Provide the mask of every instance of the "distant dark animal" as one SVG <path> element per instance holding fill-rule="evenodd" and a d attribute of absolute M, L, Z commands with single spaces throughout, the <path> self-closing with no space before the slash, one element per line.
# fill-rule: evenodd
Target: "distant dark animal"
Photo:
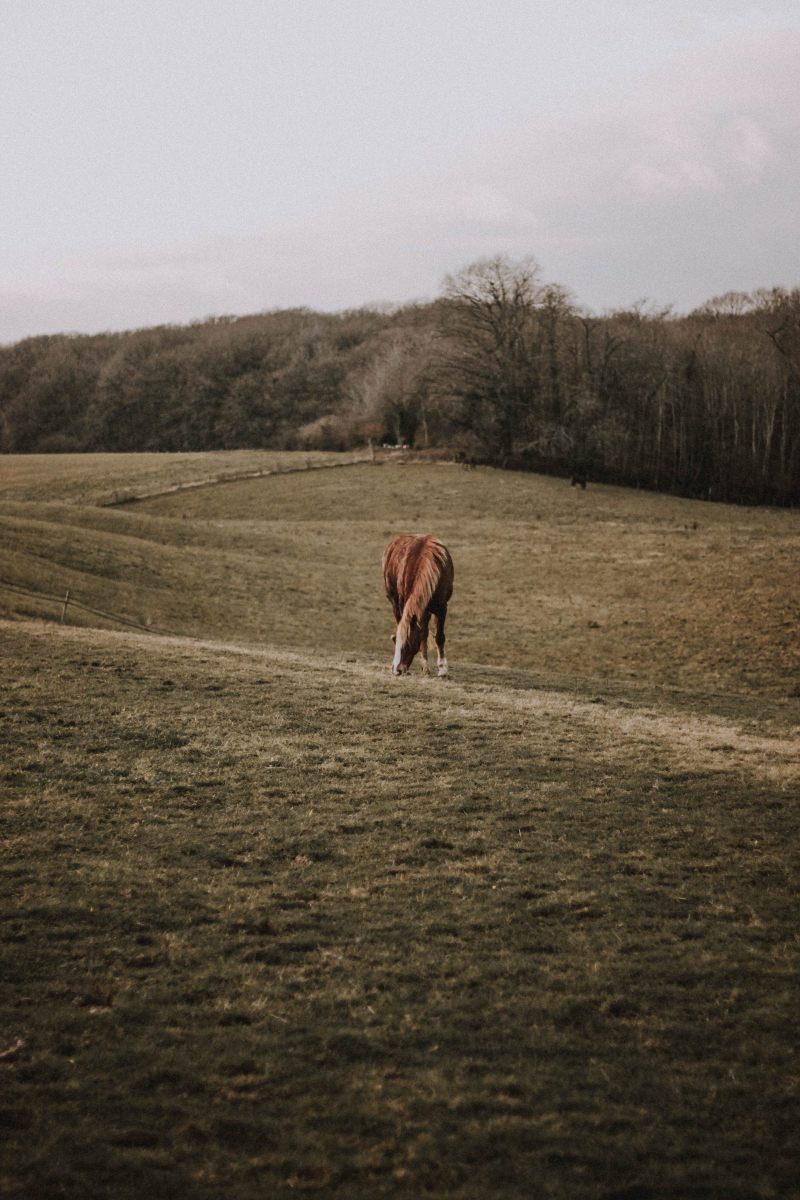
<path fill-rule="evenodd" d="M 586 488 L 588 477 L 587 473 L 580 471 L 576 471 L 572 473 L 571 480 L 571 486 L 579 486 L 583 489 Z"/>
<path fill-rule="evenodd" d="M 391 671 L 395 675 L 406 675 L 417 652 L 422 653 L 423 675 L 429 672 L 427 650 L 428 629 L 431 615 L 436 618 L 435 642 L 437 647 L 438 675 L 443 678 L 448 675 L 448 666 L 444 651 L 445 641 L 444 629 L 448 602 L 452 594 L 454 572 L 452 560 L 446 547 L 431 534 L 423 535 L 404 534 L 394 539 L 386 548 L 382 561 L 385 592 L 392 605 L 397 626 L 394 636 L 395 652 Z"/>
<path fill-rule="evenodd" d="M 475 456 L 464 451 L 458 451 L 454 460 L 459 463 L 466 469 L 473 469 L 476 467 L 477 463 Z"/>

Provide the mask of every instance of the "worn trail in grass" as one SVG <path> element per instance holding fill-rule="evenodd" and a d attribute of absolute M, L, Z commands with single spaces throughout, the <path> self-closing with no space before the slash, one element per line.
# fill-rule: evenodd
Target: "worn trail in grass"
<path fill-rule="evenodd" d="M 0 1182 L 11 1196 L 255 1198 L 292 1195 L 506 1197 L 783 1197 L 796 1194 L 799 1071 L 795 1052 L 798 964 L 796 917 L 800 745 L 792 709 L 741 698 L 726 712 L 683 696 L 544 686 L 540 677 L 464 664 L 452 682 L 390 679 L 386 667 L 364 659 L 8 623 L 2 625 L 4 849 L 0 870 L 4 910 L 0 1121 L 6 1135 Z"/>

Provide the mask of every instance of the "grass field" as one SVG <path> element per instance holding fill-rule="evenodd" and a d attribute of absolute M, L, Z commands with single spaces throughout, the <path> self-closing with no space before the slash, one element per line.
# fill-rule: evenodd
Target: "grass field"
<path fill-rule="evenodd" d="M 159 457 L 157 479 L 137 459 L 52 461 L 54 475 L 20 476 L 25 460 L 10 460 L 0 488 L 0 578 L 26 590 L 1 592 L 3 833 L 0 1016 L 0 1193 L 29 1197 L 176 1197 L 240 1200 L 279 1196 L 764 1200 L 800 1195 L 797 924 L 800 757 L 796 588 L 800 513 L 726 508 L 609 488 L 570 489 L 563 481 L 423 465 L 311 470 L 169 492 L 176 484 L 214 478 L 220 464 Z M 447 634 L 451 681 L 390 678 L 392 614 L 380 591 L 380 552 L 391 534 L 432 528 L 450 545 L 457 570 Z M 76 610 L 61 627 L 53 597 L 68 588 L 88 605 L 170 634 L 141 634 Z M 107 499 L 138 491 L 165 495 L 110 508 Z"/>

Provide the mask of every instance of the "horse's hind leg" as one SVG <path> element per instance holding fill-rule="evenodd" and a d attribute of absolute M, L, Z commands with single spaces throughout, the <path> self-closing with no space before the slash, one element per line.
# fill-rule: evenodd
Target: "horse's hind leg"
<path fill-rule="evenodd" d="M 429 675 L 428 650 L 428 632 L 430 616 L 427 612 L 423 618 L 421 624 L 421 632 L 420 651 L 422 659 L 422 671 L 423 675 Z"/>
<path fill-rule="evenodd" d="M 448 674 L 448 665 L 444 650 L 445 644 L 445 638 L 444 629 L 446 614 L 446 607 L 442 611 L 436 614 L 436 631 L 435 640 L 437 648 L 438 668 L 438 676 L 441 678 L 446 678 Z"/>

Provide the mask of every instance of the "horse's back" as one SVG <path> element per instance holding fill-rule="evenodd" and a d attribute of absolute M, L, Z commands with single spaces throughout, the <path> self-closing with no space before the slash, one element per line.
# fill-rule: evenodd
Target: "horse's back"
<path fill-rule="evenodd" d="M 410 596 L 420 589 L 426 593 L 426 604 L 446 605 L 452 593 L 453 569 L 452 559 L 445 545 L 432 534 L 421 535 L 403 534 L 394 539 L 387 547 L 383 556 L 383 569 L 386 594 L 393 601 L 399 601 L 401 609 Z"/>

